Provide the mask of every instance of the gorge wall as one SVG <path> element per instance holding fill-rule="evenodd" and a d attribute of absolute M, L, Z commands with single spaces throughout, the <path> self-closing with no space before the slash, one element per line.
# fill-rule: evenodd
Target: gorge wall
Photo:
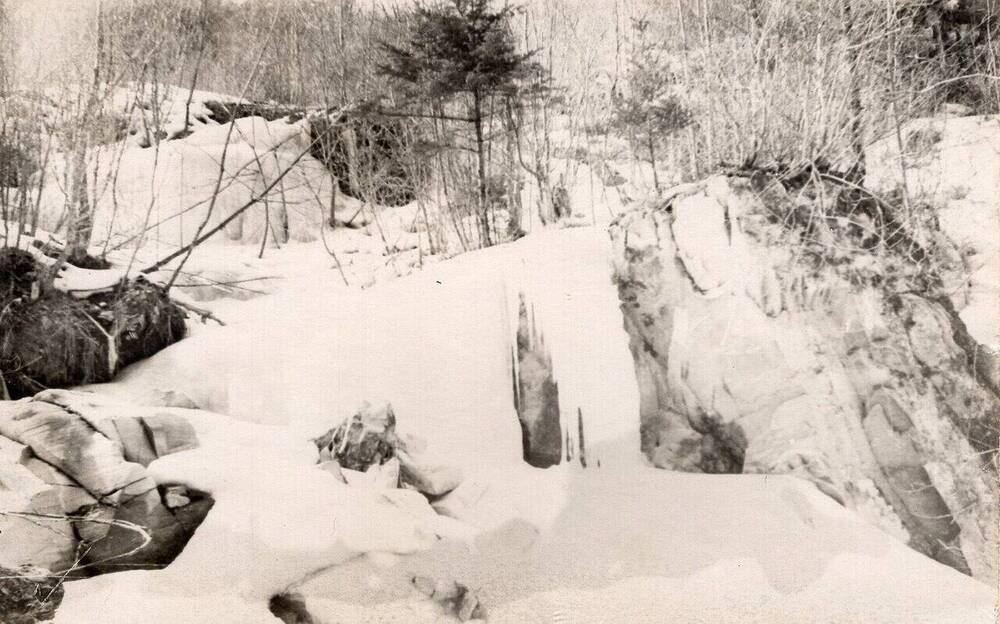
<path fill-rule="evenodd" d="M 946 292 L 950 269 L 948 241 L 938 232 L 924 230 L 919 238 L 903 235 L 875 201 L 844 202 L 844 194 L 828 184 L 791 190 L 768 178 L 717 177 L 674 189 L 658 204 L 623 215 L 611 227 L 618 288 L 641 394 L 641 442 L 644 453 L 658 467 L 693 472 L 794 474 L 811 481 L 823 492 L 927 555 L 978 578 L 995 582 L 997 565 L 997 417 L 1000 413 L 994 361 L 967 333 Z"/>

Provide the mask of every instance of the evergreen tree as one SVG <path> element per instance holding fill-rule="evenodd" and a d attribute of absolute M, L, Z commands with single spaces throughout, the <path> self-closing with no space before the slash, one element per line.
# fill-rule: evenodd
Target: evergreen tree
<path fill-rule="evenodd" d="M 487 142 L 484 129 L 490 114 L 486 105 L 490 97 L 498 95 L 512 97 L 519 93 L 519 82 L 535 69 L 535 64 L 530 61 L 531 53 L 519 53 L 507 22 L 516 9 L 508 5 L 496 10 L 491 9 L 489 0 L 450 0 L 433 6 L 419 6 L 407 48 L 383 44 L 389 55 L 389 63 L 380 68 L 382 73 L 400 80 L 412 93 L 432 102 L 444 103 L 457 102 L 464 106 L 464 117 L 449 116 L 440 111 L 437 116 L 443 119 L 467 122 L 473 126 L 478 164 L 479 210 L 484 245 L 490 245 L 488 182 L 486 162 Z"/>
<path fill-rule="evenodd" d="M 661 55 L 662 43 L 647 41 L 648 22 L 637 19 L 633 25 L 638 41 L 629 58 L 626 93 L 613 92 L 613 105 L 612 126 L 620 134 L 630 136 L 645 160 L 651 163 L 655 187 L 659 192 L 660 184 L 657 172 L 659 147 L 676 132 L 691 123 L 692 116 L 675 91 L 676 80 Z"/>

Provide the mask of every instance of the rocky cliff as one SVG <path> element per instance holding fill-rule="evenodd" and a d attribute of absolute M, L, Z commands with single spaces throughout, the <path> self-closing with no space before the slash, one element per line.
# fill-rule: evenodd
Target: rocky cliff
<path fill-rule="evenodd" d="M 655 205 L 623 215 L 611 228 L 619 293 L 640 387 L 643 452 L 657 467 L 694 472 L 794 474 L 814 482 L 820 490 L 927 555 L 984 580 L 996 580 L 997 499 L 996 470 L 998 399 L 995 360 L 969 336 L 948 295 L 946 284 L 953 282 L 955 250 L 934 227 L 911 229 L 912 223 L 933 223 L 917 206 L 907 216 L 894 213 L 890 202 L 820 179 L 794 189 L 758 174 L 752 177 L 717 177 L 675 189 Z"/>

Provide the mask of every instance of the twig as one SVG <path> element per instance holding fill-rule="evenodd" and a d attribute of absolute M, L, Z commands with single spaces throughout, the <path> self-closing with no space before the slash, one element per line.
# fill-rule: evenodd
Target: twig
<path fill-rule="evenodd" d="M 52 514 L 32 512 L 0 511 L 0 515 L 4 515 L 29 520 L 37 518 L 81 522 L 89 522 L 122 528 L 139 534 L 142 538 L 142 543 L 125 553 L 112 556 L 100 561 L 74 567 L 75 571 L 96 565 L 106 563 L 113 560 L 128 557 L 140 551 L 152 542 L 152 537 L 147 528 L 128 521 L 116 519 L 107 520 L 85 516 L 62 514 Z"/>
<path fill-rule="evenodd" d="M 211 320 L 217 323 L 221 326 L 226 326 L 225 322 L 218 318 L 210 311 L 176 299 L 171 297 L 171 301 L 176 305 L 201 317 L 201 320 L 204 325 L 206 320 Z"/>

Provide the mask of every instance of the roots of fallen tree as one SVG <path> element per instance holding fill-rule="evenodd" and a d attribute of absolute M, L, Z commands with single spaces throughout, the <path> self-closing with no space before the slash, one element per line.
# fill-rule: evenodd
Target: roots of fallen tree
<path fill-rule="evenodd" d="M 82 299 L 55 290 L 39 295 L 28 286 L 33 280 L 25 274 L 33 270 L 31 265 L 20 260 L 22 251 L 0 250 L 0 376 L 9 398 L 16 399 L 33 395 L 41 390 L 110 381 L 116 372 L 126 365 L 152 355 L 182 338 L 186 332 L 184 310 L 171 301 L 162 288 L 141 279 L 124 282 L 113 290 Z"/>

